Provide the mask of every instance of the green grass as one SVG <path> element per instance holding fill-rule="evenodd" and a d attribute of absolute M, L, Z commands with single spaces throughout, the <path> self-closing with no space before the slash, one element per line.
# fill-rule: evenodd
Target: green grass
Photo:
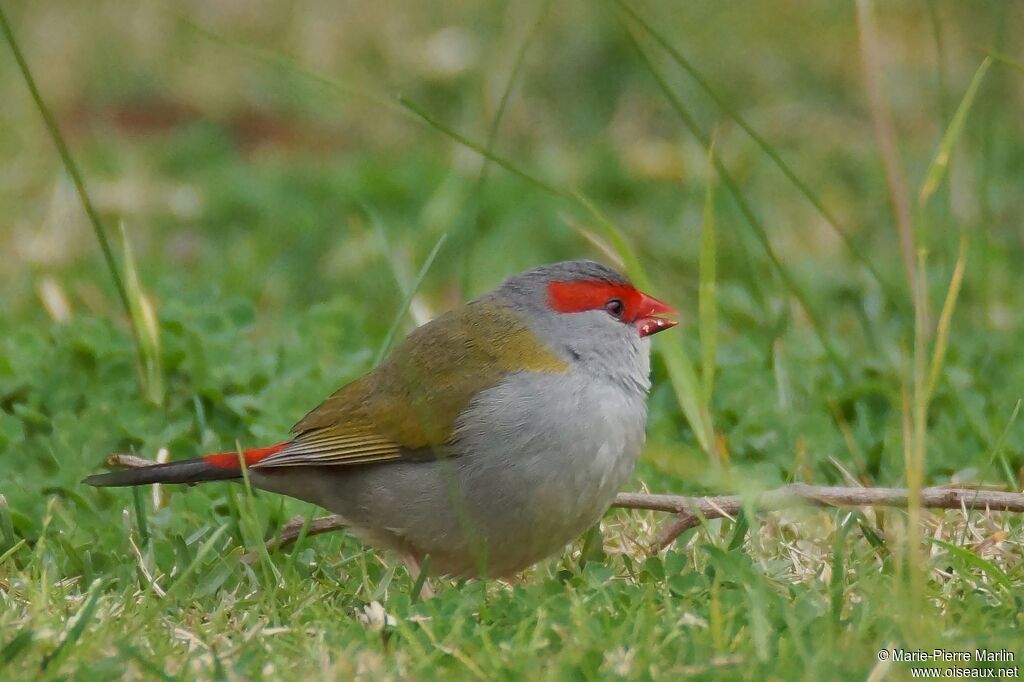
<path fill-rule="evenodd" d="M 0 58 L 0 254 L 0 679 L 493 678 L 907 679 L 907 663 L 878 664 L 879 648 L 1010 649 L 1022 657 L 1024 558 L 1021 519 L 1007 514 L 799 510 L 704 523 L 655 558 L 642 549 L 667 519 L 655 513 L 612 511 L 601 529 L 512 583 L 432 580 L 437 596 L 423 602 L 402 565 L 340 534 L 315 536 L 245 563 L 290 517 L 320 514 L 314 507 L 227 483 L 160 491 L 95 490 L 78 484 L 114 451 L 179 458 L 277 441 L 316 402 L 374 365 L 380 353 L 415 324 L 535 263 L 602 255 L 602 241 L 682 314 L 683 326 L 657 337 L 647 447 L 630 488 L 693 494 L 756 491 L 789 481 L 896 486 L 971 481 L 1021 488 L 1024 428 L 1017 417 L 1024 392 L 1020 181 L 1024 168 L 1019 36 L 1024 18 L 1012 3 L 877 4 L 875 12 L 907 184 L 918 198 L 915 236 L 924 248 L 918 301 L 909 292 L 864 91 L 853 4 L 750 3 L 541 3 L 488 7 L 447 3 L 353 9 L 271 3 L 252 18 L 220 6 L 2 3 L 112 242 L 102 251 L 14 60 Z M 440 129 L 456 132 L 491 158 L 485 161 Z M 105 256 L 120 262 L 116 286 Z"/>

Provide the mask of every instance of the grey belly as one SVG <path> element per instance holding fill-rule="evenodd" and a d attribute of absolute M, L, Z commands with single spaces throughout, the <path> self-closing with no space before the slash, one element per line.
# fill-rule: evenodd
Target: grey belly
<path fill-rule="evenodd" d="M 310 470 L 288 468 L 279 473 L 253 471 L 253 481 L 260 487 L 312 501 L 345 518 L 356 535 L 372 545 L 431 557 L 432 571 L 454 575 L 498 577 L 514 573 L 558 551 L 600 518 L 632 471 L 643 442 L 646 413 L 642 396 L 629 394 L 618 387 L 565 377 L 520 374 L 477 397 L 457 423 L 454 455 L 445 458 Z"/>

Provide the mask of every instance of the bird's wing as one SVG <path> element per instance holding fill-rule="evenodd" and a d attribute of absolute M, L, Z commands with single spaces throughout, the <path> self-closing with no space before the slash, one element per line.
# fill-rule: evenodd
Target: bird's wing
<path fill-rule="evenodd" d="M 537 337 L 518 314 L 494 302 L 483 299 L 458 308 L 415 330 L 374 370 L 332 395 L 293 427 L 294 438 L 283 449 L 257 463 L 254 468 L 324 465 L 344 465 L 410 459 L 449 445 L 457 418 L 476 394 L 498 384 L 507 375 L 519 371 L 567 372 L 567 363 Z"/>

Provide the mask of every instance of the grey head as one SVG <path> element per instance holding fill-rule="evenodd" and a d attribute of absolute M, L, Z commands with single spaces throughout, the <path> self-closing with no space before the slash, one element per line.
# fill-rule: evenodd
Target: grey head
<path fill-rule="evenodd" d="M 513 276 L 483 298 L 510 308 L 519 314 L 538 337 L 574 367 L 599 379 L 609 381 L 630 392 L 644 394 L 649 390 L 649 335 L 673 326 L 674 322 L 657 317 L 660 313 L 673 312 L 668 306 L 636 290 L 628 279 L 611 268 L 590 260 L 575 260 L 540 266 Z"/>

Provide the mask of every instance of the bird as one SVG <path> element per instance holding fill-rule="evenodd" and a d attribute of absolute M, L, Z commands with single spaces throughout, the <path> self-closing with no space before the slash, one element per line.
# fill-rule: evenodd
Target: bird
<path fill-rule="evenodd" d="M 507 578 L 558 552 L 599 521 L 633 471 L 645 440 L 650 373 L 650 336 L 677 325 L 674 308 L 639 290 L 621 273 L 589 259 L 542 265 L 510 277 L 490 292 L 437 317 L 411 332 L 372 370 L 341 388 L 304 416 L 291 430 L 290 438 L 274 445 L 88 476 L 83 482 L 92 486 L 132 486 L 148 484 L 184 484 L 241 479 L 243 462 L 252 487 L 313 503 L 336 514 L 349 532 L 368 546 L 396 552 L 415 576 L 428 556 L 430 572 L 455 577 Z"/>

